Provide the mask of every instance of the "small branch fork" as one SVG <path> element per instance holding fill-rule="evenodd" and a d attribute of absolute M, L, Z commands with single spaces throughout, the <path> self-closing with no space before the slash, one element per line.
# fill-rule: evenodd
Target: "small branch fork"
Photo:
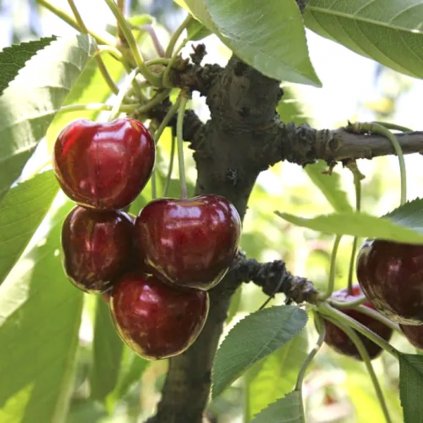
<path fill-rule="evenodd" d="M 229 276 L 232 285 L 236 285 L 243 282 L 252 282 L 262 288 L 264 293 L 272 297 L 278 293 L 283 293 L 286 297 L 288 303 L 293 301 L 298 304 L 306 302 L 313 304 L 317 304 L 318 300 L 318 291 L 314 288 L 313 283 L 305 278 L 293 275 L 287 270 L 284 262 L 280 260 L 264 263 L 260 263 L 253 259 L 248 259 L 241 252 L 235 260 L 230 270 Z"/>

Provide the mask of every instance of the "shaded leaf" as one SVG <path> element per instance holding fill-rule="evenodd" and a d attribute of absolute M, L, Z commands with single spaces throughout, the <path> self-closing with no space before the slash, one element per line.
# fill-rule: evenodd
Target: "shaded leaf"
<path fill-rule="evenodd" d="M 11 189 L 0 203 L 0 284 L 14 266 L 26 247 L 32 236 L 44 217 L 48 210 L 54 197 L 58 191 L 58 187 L 52 171 L 37 175 L 31 179 L 21 183 Z"/>
<path fill-rule="evenodd" d="M 421 400 L 423 393 L 423 356 L 419 355 L 403 354 L 399 354 L 400 378 L 400 394 L 401 404 L 403 408 L 405 423 L 423 423 L 423 403 Z"/>
<path fill-rule="evenodd" d="M 68 204 L 59 211 L 51 222 L 52 228 L 47 237 L 43 239 L 19 261 L 0 288 L 0 372 L 3 383 L 0 384 L 0 422 L 59 422 L 64 420 L 73 382 L 73 372 L 78 342 L 78 336 L 82 307 L 83 294 L 72 286 L 64 275 L 59 252 L 61 227 L 62 221 L 71 206 Z"/>
<path fill-rule="evenodd" d="M 304 17 L 306 25 L 318 34 L 331 39 L 364 56 L 369 57 L 393 69 L 419 78 L 423 77 L 423 27 L 422 23 L 423 9 L 423 4 L 421 0 L 326 0 L 310 0 L 307 5 Z"/>
<path fill-rule="evenodd" d="M 249 315 L 234 326 L 223 341 L 217 352 L 212 373 L 213 386 L 212 393 L 214 397 L 218 395 L 255 363 L 267 356 L 282 346 L 295 336 L 306 324 L 307 316 L 303 310 L 294 306 L 277 306 L 258 311 Z"/>
<path fill-rule="evenodd" d="M 4 48 L 0 53 L 0 96 L 4 90 L 14 78 L 15 78 L 19 71 L 32 56 L 37 53 L 37 51 L 44 48 L 57 38 L 54 36 L 50 37 L 47 37 L 32 41 L 22 43 Z"/>
<path fill-rule="evenodd" d="M 111 319 L 109 307 L 101 296 L 97 296 L 97 302 L 94 329 L 92 370 L 91 368 L 90 378 L 91 396 L 95 399 L 103 401 L 109 393 L 113 391 L 117 383 L 120 371 L 123 349 L 123 343 L 117 334 L 115 328 Z"/>

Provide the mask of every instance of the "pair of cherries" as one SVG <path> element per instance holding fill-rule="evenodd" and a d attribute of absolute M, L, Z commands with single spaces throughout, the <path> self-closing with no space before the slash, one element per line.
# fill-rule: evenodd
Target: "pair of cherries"
<path fill-rule="evenodd" d="M 108 123 L 97 123 L 85 120 L 74 121 L 59 134 L 54 151 L 54 170 L 64 192 L 78 204 L 65 219 L 62 232 L 65 271 L 75 285 L 86 292 L 106 293 L 115 325 L 120 336 L 130 347 L 143 357 L 154 359 L 177 355 L 189 347 L 199 335 L 207 317 L 209 305 L 208 290 L 221 280 L 231 264 L 237 251 L 241 225 L 239 216 L 234 206 L 222 196 L 205 195 L 187 199 L 162 199 L 151 201 L 135 218 L 123 211 L 139 194 L 150 178 L 155 159 L 155 145 L 150 133 L 141 122 L 131 118 L 121 118 Z"/>
<path fill-rule="evenodd" d="M 403 333 L 410 343 L 419 349 L 423 349 L 423 246 L 407 244 L 381 240 L 367 240 L 363 245 L 359 253 L 357 261 L 357 276 L 359 283 L 350 292 L 343 290 L 334 293 L 334 299 L 341 301 L 353 301 L 365 293 L 366 299 L 363 305 L 376 310 L 393 321 L 398 323 Z M 360 358 L 357 350 L 345 333 L 331 323 L 326 321 L 326 343 L 341 353 L 355 357 Z M 379 321 L 352 308 L 342 309 L 342 311 L 354 318 L 384 339 L 389 340 L 392 334 L 392 330 Z M 374 358 L 381 352 L 381 348 L 372 342 L 360 335 L 370 357 Z"/>

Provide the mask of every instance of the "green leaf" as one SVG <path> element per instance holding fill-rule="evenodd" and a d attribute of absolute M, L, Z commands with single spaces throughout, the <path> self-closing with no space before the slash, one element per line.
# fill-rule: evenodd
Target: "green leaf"
<path fill-rule="evenodd" d="M 11 189 L 0 203 L 0 284 L 14 266 L 26 247 L 32 236 L 47 212 L 51 204 L 54 197 L 58 191 L 58 187 L 52 171 L 49 171 L 38 175 L 31 179 L 20 183 Z"/>
<path fill-rule="evenodd" d="M 197 41 L 202 39 L 206 37 L 211 34 L 211 31 L 196 19 L 191 19 L 187 27 L 187 31 L 188 39 L 192 41 Z"/>
<path fill-rule="evenodd" d="M 243 0 L 183 0 L 177 2 L 189 10 L 192 15 L 211 31 L 215 33 L 233 52 L 238 57 L 265 75 L 271 78 L 305 84 L 320 86 L 321 84 L 313 68 L 309 58 L 302 16 L 295 0 L 269 0 L 261 3 L 259 8 L 255 2 L 247 2 Z"/>
<path fill-rule="evenodd" d="M 0 96 L 4 90 L 14 78 L 15 78 L 19 71 L 32 56 L 37 53 L 37 51 L 44 48 L 57 38 L 53 36 L 51 37 L 46 37 L 38 40 L 26 42 L 8 47 L 4 48 L 0 53 Z"/>
<path fill-rule="evenodd" d="M 419 78 L 423 77 L 423 28 L 422 24 L 423 5 L 421 0 L 337 0 L 310 0 L 307 5 L 304 17 L 306 25 L 315 32 L 327 38 L 331 39 L 364 56 L 369 57 L 393 69 Z"/>
<path fill-rule="evenodd" d="M 294 391 L 275 402 L 261 412 L 253 419 L 251 423 L 305 423 L 304 411 L 303 409 L 301 395 L 299 391 Z"/>
<path fill-rule="evenodd" d="M 400 225 L 412 228 L 417 231 L 423 233 L 423 199 L 417 199 L 408 202 L 389 213 L 384 216 L 395 222 Z"/>
<path fill-rule="evenodd" d="M 295 336 L 306 324 L 307 316 L 303 310 L 295 306 L 278 306 L 261 310 L 251 314 L 236 324 L 223 341 L 216 355 L 212 374 L 213 383 L 212 392 L 214 398 L 218 395 L 255 363 L 267 356 L 282 346 Z"/>
<path fill-rule="evenodd" d="M 67 38 L 61 38 L 55 41 L 32 57 L 20 71 L 18 75 L 9 85 L 0 98 L 0 200 L 20 174 L 26 162 L 45 133 L 51 121 L 86 64 L 87 60 L 93 53 L 93 43 L 89 37 L 84 35 L 80 35 Z"/>
<path fill-rule="evenodd" d="M 248 416 L 254 416 L 270 404 L 275 401 L 283 395 L 288 394 L 294 388 L 298 374 L 299 369 L 306 358 L 308 345 L 307 334 L 304 329 L 298 335 L 272 354 L 267 357 L 263 362 L 260 369 L 248 382 Z"/>
<path fill-rule="evenodd" d="M 423 393 L 423 355 L 399 354 L 400 380 L 400 399 L 404 414 L 404 423 L 423 423 L 423 403 L 421 400 Z"/>
<path fill-rule="evenodd" d="M 305 227 L 317 231 L 330 234 L 345 235 L 388 240 L 412 244 L 423 244 L 423 233 L 417 231 L 413 228 L 402 224 L 396 223 L 388 217 L 379 217 L 357 212 L 344 212 L 327 215 L 321 215 L 314 218 L 308 219 L 296 216 L 286 213 L 274 212 L 280 217 L 289 222 L 298 226 Z"/>
<path fill-rule="evenodd" d="M 117 383 L 120 370 L 120 366 L 123 350 L 123 344 L 118 335 L 111 319 L 109 307 L 101 296 L 98 296 L 97 301 L 94 330 L 93 351 L 93 363 L 90 376 L 91 395 L 94 399 L 103 401 L 109 393 L 113 391 Z"/>
<path fill-rule="evenodd" d="M 0 287 L 0 372 L 1 376 L 0 391 L 0 422 L 63 422 L 66 414 L 73 381 L 73 372 L 78 342 L 78 336 L 82 307 L 83 294 L 69 283 L 63 272 L 59 251 L 61 226 L 65 214 L 70 208 L 68 203 L 49 222 L 52 228 L 47 237 L 40 237 L 38 244 L 21 259 Z"/>
<path fill-rule="evenodd" d="M 346 192 L 340 188 L 340 178 L 338 174 L 334 173 L 329 174 L 326 172 L 327 168 L 327 164 L 323 161 L 319 161 L 318 163 L 306 166 L 305 171 L 315 185 L 319 188 L 323 195 L 324 195 L 335 211 L 340 212 L 348 212 L 353 210 L 350 204 L 349 204 Z"/>

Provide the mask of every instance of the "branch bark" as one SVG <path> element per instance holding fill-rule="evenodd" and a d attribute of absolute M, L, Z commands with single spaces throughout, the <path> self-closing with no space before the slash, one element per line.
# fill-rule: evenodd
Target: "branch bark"
<path fill-rule="evenodd" d="M 245 213 L 249 196 L 259 173 L 262 169 L 258 164 L 257 158 L 268 135 L 267 129 L 274 119 L 275 108 L 281 95 L 278 81 L 272 80 L 262 75 L 233 57 L 226 68 L 214 80 L 208 91 L 207 101 L 211 112 L 211 118 L 193 140 L 194 154 L 198 172 L 196 190 L 197 194 L 212 193 L 223 195 L 233 203 L 242 218 Z M 232 294 L 241 282 L 235 275 L 235 271 L 230 271 L 219 285 L 210 291 L 210 312 L 204 328 L 200 336 L 191 348 L 179 356 L 170 359 L 169 369 L 156 415 L 149 421 L 157 423 L 199 423 L 203 421 L 203 414 L 209 397 L 212 365 Z"/>

